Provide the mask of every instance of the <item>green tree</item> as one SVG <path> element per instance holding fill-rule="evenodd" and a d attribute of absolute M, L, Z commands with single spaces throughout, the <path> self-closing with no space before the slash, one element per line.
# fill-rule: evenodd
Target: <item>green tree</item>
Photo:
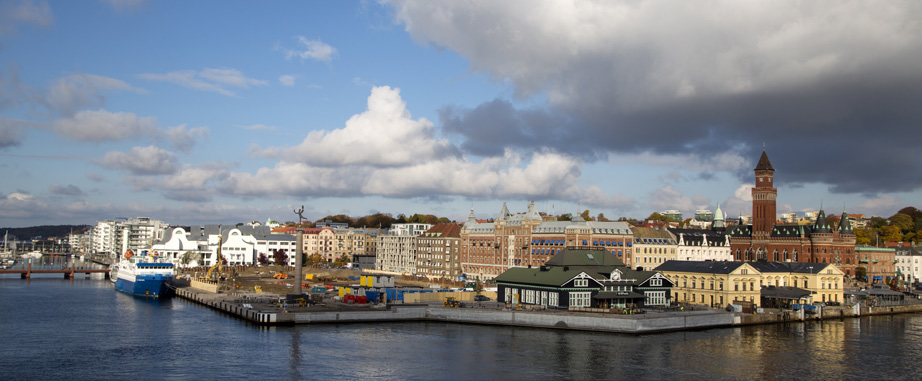
<path fill-rule="evenodd" d="M 565 213 L 557 217 L 557 220 L 560 221 L 572 221 L 572 215 L 568 213 Z"/>
<path fill-rule="evenodd" d="M 661 214 L 657 212 L 655 212 L 648 216 L 646 220 L 656 220 L 666 222 L 676 222 L 669 217 Z"/>
<path fill-rule="evenodd" d="M 865 267 L 861 266 L 860 267 L 856 267 L 855 272 L 855 278 L 861 280 L 866 280 L 867 273 L 867 269 Z"/>
<path fill-rule="evenodd" d="M 914 223 L 912 219 L 908 214 L 898 213 L 890 217 L 890 226 L 895 226 L 899 228 L 903 233 L 909 232 L 914 230 Z"/>
<path fill-rule="evenodd" d="M 874 229 L 878 229 L 883 227 L 887 225 L 887 220 L 881 217 L 871 217 L 868 222 L 870 226 Z"/>
<path fill-rule="evenodd" d="M 349 263 L 349 259 L 344 255 L 342 255 L 334 261 L 333 264 L 334 267 L 342 267 Z"/>

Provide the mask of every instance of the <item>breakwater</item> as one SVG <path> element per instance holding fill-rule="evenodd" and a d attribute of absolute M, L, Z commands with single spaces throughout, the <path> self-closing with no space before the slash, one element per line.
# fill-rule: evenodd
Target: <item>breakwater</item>
<path fill-rule="evenodd" d="M 386 307 L 361 307 L 345 305 L 340 308 L 331 306 L 312 308 L 288 307 L 252 296 L 248 299 L 225 294 L 215 294 L 189 288 L 177 288 L 177 296 L 261 325 L 323 324 L 328 323 L 360 323 L 410 321 L 430 321 L 475 324 L 626 333 L 648 333 L 813 320 L 848 318 L 862 316 L 922 312 L 922 305 L 911 305 L 869 308 L 828 307 L 821 313 L 813 315 L 786 311 L 746 314 L 718 310 L 659 312 L 650 312 L 638 315 L 619 315 L 561 311 L 514 311 L 485 308 L 446 308 L 437 305 L 415 304 L 392 304 Z"/>

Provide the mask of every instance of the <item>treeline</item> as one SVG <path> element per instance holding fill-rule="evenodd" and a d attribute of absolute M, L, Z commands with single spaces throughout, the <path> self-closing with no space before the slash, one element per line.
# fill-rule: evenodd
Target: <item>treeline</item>
<path fill-rule="evenodd" d="M 445 217 L 440 217 L 430 214 L 414 214 L 410 216 L 399 214 L 395 217 L 390 214 L 384 213 L 378 213 L 370 215 L 355 218 L 344 214 L 326 216 L 313 222 L 304 222 L 302 225 L 306 227 L 314 227 L 328 220 L 335 223 L 346 223 L 349 227 L 358 228 L 374 228 L 389 229 L 393 224 L 408 223 L 426 223 L 434 225 L 440 223 L 448 223 L 453 221 Z M 298 224 L 294 222 L 288 222 L 285 224 L 292 227 Z"/>
<path fill-rule="evenodd" d="M 63 237 L 69 235 L 72 230 L 74 234 L 82 233 L 91 227 L 88 225 L 44 225 L 40 226 L 17 228 L 4 228 L 0 229 L 0 240 L 2 240 L 4 234 L 8 233 L 12 240 L 14 236 L 20 240 L 29 240 L 35 237 L 41 237 L 41 239 L 47 239 L 53 237 Z"/>
<path fill-rule="evenodd" d="M 895 214 L 888 218 L 876 217 L 871 217 L 868 222 L 867 228 L 863 229 L 855 229 L 856 239 L 856 244 L 883 245 L 888 242 L 915 242 L 917 245 L 922 239 L 922 211 L 914 207 L 906 207 L 901 209 Z M 829 222 L 838 227 L 838 215 Z"/>

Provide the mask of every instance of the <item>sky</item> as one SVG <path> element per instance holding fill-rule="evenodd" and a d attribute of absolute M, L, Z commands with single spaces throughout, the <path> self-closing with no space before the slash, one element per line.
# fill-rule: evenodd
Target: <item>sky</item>
<path fill-rule="evenodd" d="M 526 211 L 528 199 L 550 215 L 588 210 L 594 216 L 642 218 L 672 208 L 690 217 L 698 209 L 722 209 L 731 217 L 750 214 L 753 170 L 764 148 L 775 169 L 779 213 L 825 210 L 887 217 L 906 206 L 922 207 L 922 3 L 916 1 L 544 1 L 366 1 L 300 2 L 92 0 L 85 1 L 0 1 L 0 227 L 95 223 L 100 220 L 146 216 L 177 225 L 295 219 L 300 206 L 311 221 L 333 214 L 433 214 L 464 222 L 472 208 L 478 218 L 494 218 L 505 201 L 512 213 Z"/>

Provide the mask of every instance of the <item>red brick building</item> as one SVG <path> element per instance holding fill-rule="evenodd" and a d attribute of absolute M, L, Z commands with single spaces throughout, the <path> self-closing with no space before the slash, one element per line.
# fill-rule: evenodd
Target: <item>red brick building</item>
<path fill-rule="evenodd" d="M 811 225 L 779 224 L 776 217 L 777 188 L 774 187 L 774 170 L 768 158 L 764 150 L 755 169 L 755 185 L 752 189 L 752 225 L 741 224 L 727 229 L 731 239 L 731 249 L 734 259 L 740 261 L 758 261 L 830 263 L 844 269 L 853 268 L 857 260 L 855 249 L 855 236 L 848 215 L 843 212 L 838 226 L 832 226 L 828 223 L 825 212 L 821 209 L 815 222 Z"/>

